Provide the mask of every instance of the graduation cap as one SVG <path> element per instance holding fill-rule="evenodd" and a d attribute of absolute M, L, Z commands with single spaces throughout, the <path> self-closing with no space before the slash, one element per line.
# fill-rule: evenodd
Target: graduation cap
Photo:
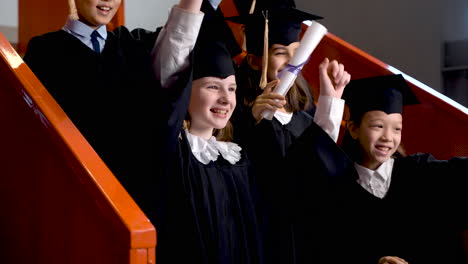
<path fill-rule="evenodd" d="M 245 25 L 245 47 L 248 53 L 263 57 L 262 66 L 262 74 L 260 86 L 263 90 L 267 82 L 266 77 L 267 73 L 268 49 L 274 44 L 279 44 L 287 46 L 294 42 L 298 42 L 302 28 L 302 22 L 308 20 L 315 20 L 323 18 L 300 10 L 295 8 L 294 0 L 254 0 L 248 14 L 244 13 L 239 16 L 227 18 L 226 19 L 233 22 Z"/>
<path fill-rule="evenodd" d="M 296 8 L 295 1 L 293 0 L 239 0 L 233 0 L 236 7 L 239 13 L 240 14 L 242 15 L 246 14 L 253 13 L 253 9 L 262 10 L 266 10 L 274 8 Z"/>
<path fill-rule="evenodd" d="M 219 34 L 223 36 L 219 37 L 224 40 L 226 46 L 232 57 L 234 57 L 243 52 L 237 41 L 231 29 L 225 20 L 224 15 L 219 7 L 218 7 L 221 1 L 219 0 L 204 0 L 202 3 L 201 10 L 204 14 L 204 23 L 209 25 L 209 29 L 212 34 Z"/>
<path fill-rule="evenodd" d="M 201 26 L 197 41 L 194 48 L 193 76 L 193 80 L 209 76 L 222 78 L 223 79 L 231 75 L 235 75 L 234 64 L 222 34 L 213 33 L 213 29 L 218 25 L 211 23 L 212 21 L 208 19 L 204 19 Z"/>
<path fill-rule="evenodd" d="M 266 4 L 258 0 L 254 13 L 248 14 L 243 14 L 239 16 L 226 18 L 228 20 L 237 23 L 245 25 L 246 50 L 250 53 L 259 56 L 263 56 L 264 48 L 265 18 L 268 18 L 268 46 L 275 44 L 289 45 L 294 42 L 298 42 L 302 28 L 302 21 L 315 20 L 323 18 L 319 16 L 302 11 L 295 8 L 294 1 L 273 1 Z"/>
<path fill-rule="evenodd" d="M 388 75 L 352 80 L 346 87 L 343 94 L 343 98 L 348 106 L 351 116 L 351 120 L 358 121 L 367 111 L 379 110 L 388 114 L 395 113 L 402 113 L 403 107 L 405 105 L 418 104 L 419 101 L 409 87 L 402 74 L 396 75 Z"/>

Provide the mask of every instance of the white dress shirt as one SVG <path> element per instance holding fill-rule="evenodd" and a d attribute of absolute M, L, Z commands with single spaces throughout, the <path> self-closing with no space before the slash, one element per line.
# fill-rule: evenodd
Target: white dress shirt
<path fill-rule="evenodd" d="M 187 68 L 189 63 L 188 58 L 190 53 L 193 49 L 199 32 L 204 15 L 202 12 L 196 13 L 188 12 L 175 6 L 170 10 L 168 19 L 165 25 L 159 34 L 152 52 L 153 65 L 153 69 L 157 78 L 160 82 L 162 87 L 165 88 L 169 87 L 174 83 L 178 76 L 178 74 Z"/>
<path fill-rule="evenodd" d="M 344 105 L 344 100 L 336 98 L 329 96 L 321 96 L 319 97 L 314 118 L 314 122 L 318 124 L 336 143 L 338 138 L 340 129 L 341 121 L 343 117 Z M 287 113 L 276 111 L 274 116 L 281 124 L 286 125 L 291 121 L 293 113 Z"/>
<path fill-rule="evenodd" d="M 75 20 L 69 17 L 68 16 L 66 23 L 62 29 L 66 32 L 72 35 L 78 39 L 92 50 L 94 50 L 93 45 L 91 41 L 91 34 L 95 30 L 78 20 Z M 100 51 L 101 53 L 104 47 L 107 37 L 107 30 L 105 24 L 96 29 L 98 35 L 97 39 L 99 43 Z"/>
<path fill-rule="evenodd" d="M 355 163 L 355 167 L 359 175 L 359 179 L 357 181 L 364 189 L 375 196 L 380 198 L 384 198 L 387 193 L 390 186 L 392 172 L 394 163 L 394 159 L 390 158 L 382 164 L 374 171 Z"/>

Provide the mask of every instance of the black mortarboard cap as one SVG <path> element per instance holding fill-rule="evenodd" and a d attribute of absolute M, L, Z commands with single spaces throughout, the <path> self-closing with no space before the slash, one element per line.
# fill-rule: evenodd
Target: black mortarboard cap
<path fill-rule="evenodd" d="M 242 50 L 237 41 L 231 29 L 225 20 L 224 15 L 219 7 L 215 9 L 208 0 L 204 0 L 202 3 L 201 10 L 204 14 L 204 23 L 210 25 L 209 31 L 210 30 L 212 34 L 217 34 L 221 35 L 217 38 L 223 39 L 227 48 L 231 55 L 231 57 L 234 57 L 242 52 Z"/>
<path fill-rule="evenodd" d="M 213 30 L 217 28 L 216 24 L 211 23 L 211 20 L 204 19 L 194 48 L 193 77 L 194 80 L 201 78 L 210 76 L 214 77 L 218 77 L 223 79 L 231 75 L 235 75 L 234 63 L 231 58 L 231 55 L 227 47 L 223 38 L 223 34 L 217 34 Z"/>
<path fill-rule="evenodd" d="M 265 10 L 279 8 L 296 8 L 296 5 L 294 0 L 256 0 L 255 9 L 258 10 Z M 249 13 L 252 6 L 253 0 L 234 0 L 234 3 L 240 15 L 244 15 Z"/>
<path fill-rule="evenodd" d="M 302 29 L 302 22 L 308 20 L 314 20 L 321 19 L 322 17 L 299 10 L 295 8 L 294 1 L 259 1 L 257 0 L 257 4 L 254 13 L 250 14 L 243 14 L 239 16 L 227 18 L 227 20 L 245 25 L 246 44 L 247 52 L 259 56 L 263 56 L 263 45 L 265 25 L 265 16 L 268 16 L 269 25 L 268 28 L 268 39 L 269 46 L 276 44 L 288 45 L 299 40 Z"/>
<path fill-rule="evenodd" d="M 388 114 L 395 113 L 402 113 L 403 107 L 405 105 L 418 104 L 419 101 L 409 87 L 402 74 L 396 75 L 388 75 L 352 80 L 346 87 L 343 94 L 343 98 L 348 106 L 351 116 L 351 120 L 358 121 L 367 111 L 379 110 Z"/>

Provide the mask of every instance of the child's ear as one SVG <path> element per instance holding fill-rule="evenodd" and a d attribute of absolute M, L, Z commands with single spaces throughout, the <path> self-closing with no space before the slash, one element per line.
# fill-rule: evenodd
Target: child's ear
<path fill-rule="evenodd" d="M 359 126 L 353 121 L 348 121 L 347 123 L 346 121 L 346 126 L 352 138 L 355 140 L 359 137 Z"/>

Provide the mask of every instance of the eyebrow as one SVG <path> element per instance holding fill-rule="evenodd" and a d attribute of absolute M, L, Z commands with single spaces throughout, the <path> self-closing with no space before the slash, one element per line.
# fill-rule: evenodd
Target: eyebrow
<path fill-rule="evenodd" d="M 273 44 L 272 49 L 273 50 L 277 50 L 280 49 L 285 50 L 288 48 L 281 46 L 274 46 Z"/>

